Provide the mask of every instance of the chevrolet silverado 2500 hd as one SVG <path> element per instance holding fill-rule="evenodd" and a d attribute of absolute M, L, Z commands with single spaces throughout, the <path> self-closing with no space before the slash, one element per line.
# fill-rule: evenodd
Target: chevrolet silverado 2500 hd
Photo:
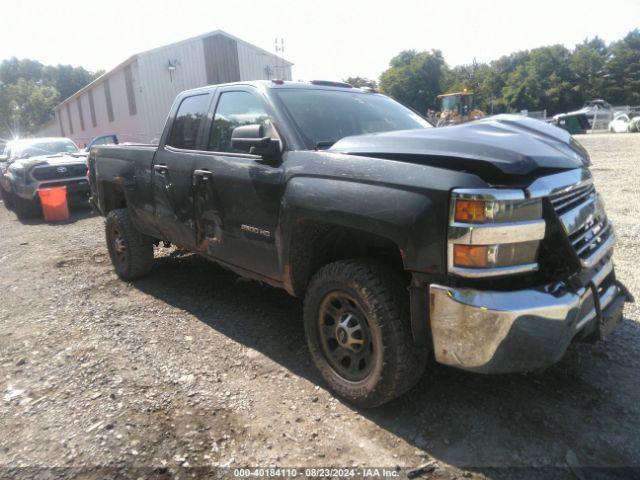
<path fill-rule="evenodd" d="M 302 83 L 267 81 L 212 86 L 180 93 L 172 108 L 159 144 L 95 147 L 88 158 L 93 205 L 106 217 L 106 241 L 117 275 L 132 280 L 151 271 L 155 244 L 167 241 L 208 258 L 244 276 L 263 281 L 304 299 L 304 325 L 311 356 L 330 388 L 349 401 L 363 407 L 379 405 L 407 391 L 420 378 L 431 351 L 439 363 L 483 373 L 518 372 L 544 368 L 559 360 L 572 340 L 598 340 L 612 332 L 622 319 L 623 303 L 631 297 L 615 277 L 612 258 L 614 233 L 592 181 L 587 151 L 565 131 L 530 118 L 499 116 L 438 130 L 413 112 L 383 95 L 329 82 Z"/>

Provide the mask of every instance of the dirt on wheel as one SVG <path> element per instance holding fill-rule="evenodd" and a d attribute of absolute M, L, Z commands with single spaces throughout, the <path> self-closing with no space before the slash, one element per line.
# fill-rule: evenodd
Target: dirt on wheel
<path fill-rule="evenodd" d="M 21 221 L 0 207 L 0 478 L 151 478 L 186 478 L 233 473 L 236 467 L 292 467 L 303 476 L 306 467 L 388 468 L 402 476 L 438 478 L 567 478 L 571 475 L 640 475 L 640 315 L 637 304 L 626 304 L 624 323 L 608 340 L 595 345 L 575 344 L 559 364 L 541 373 L 522 375 L 481 376 L 430 363 L 420 383 L 405 396 L 375 410 L 357 410 L 331 396 L 312 364 L 304 338 L 301 301 L 271 287 L 242 279 L 201 258 L 165 248 L 157 249 L 152 272 L 145 278 L 128 283 L 117 279 L 105 246 L 104 220 L 85 210 L 77 210 L 66 224 L 47 224 L 40 220 Z M 618 235 L 615 259 L 618 278 L 640 299 L 640 221 L 640 191 L 636 179 L 640 134 L 580 136 L 591 155 L 596 183 Z"/>

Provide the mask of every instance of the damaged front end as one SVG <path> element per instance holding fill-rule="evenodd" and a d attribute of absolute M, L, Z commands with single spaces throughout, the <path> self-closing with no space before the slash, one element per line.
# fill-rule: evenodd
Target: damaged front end
<path fill-rule="evenodd" d="M 429 305 L 431 330 L 436 360 L 444 364 L 483 373 L 499 373 L 527 371 L 546 367 L 558 361 L 574 339 L 599 340 L 611 333 L 621 322 L 624 302 L 633 300 L 625 287 L 616 280 L 612 257 L 615 235 L 588 170 L 581 168 L 539 178 L 524 190 L 460 191 L 453 193 L 448 241 L 448 269 L 451 280 L 448 285 L 431 284 Z"/>

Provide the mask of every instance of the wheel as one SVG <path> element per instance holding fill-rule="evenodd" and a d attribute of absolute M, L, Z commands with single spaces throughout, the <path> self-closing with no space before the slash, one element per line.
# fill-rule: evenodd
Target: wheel
<path fill-rule="evenodd" d="M 403 394 L 415 384 L 424 372 L 428 351 L 414 346 L 409 319 L 409 300 L 400 275 L 380 264 L 365 260 L 345 260 L 329 264 L 319 270 L 313 277 L 308 288 L 304 303 L 304 326 L 310 353 L 315 364 L 324 379 L 335 392 L 349 402 L 360 407 L 369 408 L 381 405 Z"/>
<path fill-rule="evenodd" d="M 21 220 L 36 218 L 42 215 L 42 210 L 41 205 L 38 198 L 32 200 L 28 200 L 21 197 L 13 193 L 12 196 L 13 208 L 18 218 Z"/>
<path fill-rule="evenodd" d="M 139 232 L 134 226 L 130 218 L 128 210 L 124 208 L 110 211 L 106 218 L 106 241 L 110 257 L 118 276 L 126 280 L 132 280 L 143 276 L 149 273 L 153 265 L 154 256 L 153 247 L 153 239 Z"/>
<path fill-rule="evenodd" d="M 4 188 L 0 186 L 0 197 L 3 201 L 5 206 L 8 210 L 13 210 L 14 208 L 14 201 L 12 192 L 7 192 Z"/>

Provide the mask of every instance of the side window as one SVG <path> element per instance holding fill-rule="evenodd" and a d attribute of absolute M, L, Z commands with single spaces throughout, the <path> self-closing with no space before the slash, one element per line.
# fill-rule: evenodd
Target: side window
<path fill-rule="evenodd" d="M 175 117 L 169 138 L 166 143 L 170 146 L 182 149 L 196 149 L 197 136 L 200 125 L 208 110 L 209 98 L 209 94 L 203 94 L 184 98 L 178 109 L 176 117 Z"/>
<path fill-rule="evenodd" d="M 92 145 L 108 145 L 115 144 L 115 137 L 111 136 L 104 136 L 98 138 L 94 141 Z"/>
<path fill-rule="evenodd" d="M 229 152 L 242 153 L 242 150 L 234 149 L 231 145 L 231 138 L 234 128 L 245 125 L 256 124 L 264 125 L 266 135 L 269 135 L 270 127 L 269 117 L 260 99 L 250 93 L 241 91 L 222 93 L 218 102 L 210 134 L 208 146 L 208 150 L 219 152 Z"/>

